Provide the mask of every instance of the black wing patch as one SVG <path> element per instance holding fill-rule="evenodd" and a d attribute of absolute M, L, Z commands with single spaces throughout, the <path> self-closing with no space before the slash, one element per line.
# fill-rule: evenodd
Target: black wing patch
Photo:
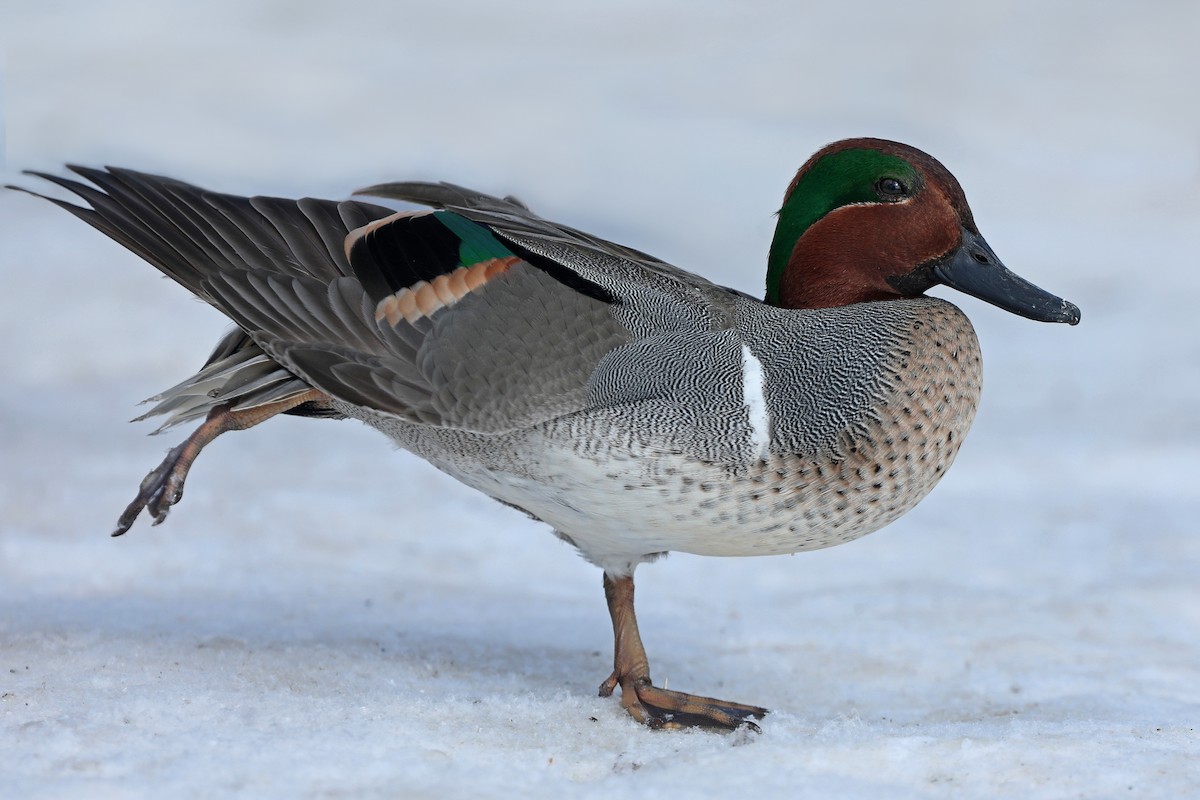
<path fill-rule="evenodd" d="M 570 268 L 551 259 L 529 252 L 511 242 L 501 240 L 486 226 L 449 211 L 402 212 L 372 223 L 350 234 L 345 245 L 353 274 L 359 279 L 369 297 L 379 303 L 406 290 L 415 291 L 425 284 L 442 285 L 446 277 L 462 269 L 478 275 L 480 266 L 492 264 L 510 265 L 518 260 L 526 262 L 568 287 L 593 299 L 612 305 L 616 300 L 608 290 L 586 279 Z"/>

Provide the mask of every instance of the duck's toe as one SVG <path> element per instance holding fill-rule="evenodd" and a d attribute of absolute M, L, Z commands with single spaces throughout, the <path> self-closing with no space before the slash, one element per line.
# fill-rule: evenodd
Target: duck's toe
<path fill-rule="evenodd" d="M 184 484 L 192 459 L 183 459 L 187 442 L 169 450 L 167 457 L 144 478 L 134 499 L 126 508 L 118 520 L 113 536 L 118 536 L 126 533 L 143 510 L 147 510 L 157 525 L 166 519 L 171 506 L 178 502 L 182 497 Z"/>
<path fill-rule="evenodd" d="M 621 678 L 615 671 L 600 687 L 600 696 L 610 696 L 617 685 L 621 685 L 622 705 L 635 720 L 654 729 L 678 730 L 696 727 L 729 731 L 744 727 L 761 734 L 761 729 L 753 720 L 762 718 L 769 712 L 766 708 L 655 687 L 648 678 Z"/>

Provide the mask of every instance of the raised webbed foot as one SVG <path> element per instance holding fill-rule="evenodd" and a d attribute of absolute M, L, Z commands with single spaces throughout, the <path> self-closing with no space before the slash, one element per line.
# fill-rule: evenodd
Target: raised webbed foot
<path fill-rule="evenodd" d="M 122 513 L 112 534 L 117 537 L 128 531 L 143 509 L 147 509 L 156 526 L 165 520 L 171 506 L 177 503 L 182 497 L 185 479 L 200 448 L 188 448 L 193 439 L 189 437 L 185 442 L 171 449 L 164 461 L 149 473 L 141 482 L 138 494 Z"/>
<path fill-rule="evenodd" d="M 138 494 L 121 515 L 111 536 L 119 536 L 127 532 L 144 509 L 148 511 L 155 525 L 162 523 L 166 518 L 171 506 L 180 501 L 189 470 L 202 449 L 222 433 L 235 430 L 244 430 L 305 403 L 325 403 L 328 399 L 326 395 L 314 389 L 279 401 L 233 411 L 231 404 L 219 406 L 211 411 L 204 422 L 182 443 L 169 451 L 163 462 L 146 476 L 140 485 Z"/>

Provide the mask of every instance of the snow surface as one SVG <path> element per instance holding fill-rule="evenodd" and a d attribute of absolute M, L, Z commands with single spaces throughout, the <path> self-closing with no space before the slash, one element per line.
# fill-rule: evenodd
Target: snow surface
<path fill-rule="evenodd" d="M 822 143 L 853 134 L 899 138 L 936 154 L 962 179 L 984 234 L 1013 270 L 1082 306 L 1079 328 L 1035 324 L 964 298 L 986 351 L 986 399 L 956 467 L 925 503 L 885 531 L 850 545 L 792 558 L 707 559 L 677 555 L 639 571 L 639 610 L 655 676 L 672 686 L 770 706 L 762 736 L 649 732 L 594 693 L 609 669 L 611 637 L 597 572 L 539 525 L 461 487 L 358 424 L 285 419 L 223 439 L 205 452 L 167 525 L 106 536 L 142 476 L 182 434 L 146 439 L 133 404 L 191 374 L 226 323 L 128 253 L 44 201 L 0 192 L 0 797 L 713 797 L 744 793 L 835 798 L 982 797 L 1198 797 L 1200 789 L 1200 493 L 1196 488 L 1200 346 L 1195 299 L 1200 288 L 1199 4 L 960 3 L 772 4 L 697 2 L 363 3 L 209 1 L 203 4 L 0 0 L 7 181 L 35 185 L 18 170 L 107 163 L 156 170 L 226 191 L 338 197 L 382 179 L 447 179 L 520 196 L 542 213 L 652 252 L 748 292 L 759 292 L 774 210 L 795 168 Z"/>

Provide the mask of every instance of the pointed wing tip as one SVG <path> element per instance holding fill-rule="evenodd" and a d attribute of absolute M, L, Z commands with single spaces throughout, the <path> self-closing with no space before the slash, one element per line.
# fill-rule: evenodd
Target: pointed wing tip
<path fill-rule="evenodd" d="M 47 181 L 54 183 L 63 180 L 60 176 L 38 170 L 33 170 L 27 169 L 20 172 L 21 175 L 32 177 Z M 48 199 L 45 195 L 41 194 L 34 190 L 25 187 L 9 183 L 11 184 L 4 184 L 4 188 L 32 195 L 41 198 Z"/>
<path fill-rule="evenodd" d="M 26 194 L 33 197 L 50 202 L 64 209 L 76 212 L 90 211 L 90 209 L 44 192 L 14 184 L 4 184 L 3 188 Z M 73 191 L 71 184 L 80 185 L 70 179 L 39 171 L 25 170 L 22 174 L 38 178 L 61 188 Z M 75 196 L 70 199 L 77 199 Z"/>

